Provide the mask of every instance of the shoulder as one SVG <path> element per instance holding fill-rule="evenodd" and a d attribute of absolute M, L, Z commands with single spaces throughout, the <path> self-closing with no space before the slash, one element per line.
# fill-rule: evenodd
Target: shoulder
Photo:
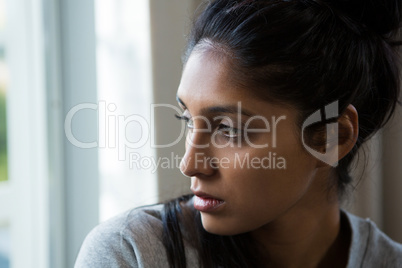
<path fill-rule="evenodd" d="M 402 245 L 394 241 L 381 231 L 376 225 L 376 224 L 369 219 L 363 219 L 347 212 L 344 213 L 349 221 L 352 233 L 351 243 L 349 257 L 348 267 L 402 267 Z"/>
<path fill-rule="evenodd" d="M 81 248 L 76 261 L 75 267 L 134 267 L 151 266 L 158 267 L 163 264 L 166 259 L 166 255 L 162 240 L 162 235 L 163 227 L 161 219 L 161 211 L 164 205 L 154 205 L 133 209 L 117 216 L 95 227 L 87 236 Z"/>

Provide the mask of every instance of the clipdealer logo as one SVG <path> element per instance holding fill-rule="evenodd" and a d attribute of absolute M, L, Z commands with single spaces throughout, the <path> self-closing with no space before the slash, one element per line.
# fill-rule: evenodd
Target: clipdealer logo
<path fill-rule="evenodd" d="M 311 154 L 318 159 L 327 164 L 333 167 L 338 167 L 338 144 L 339 132 L 338 121 L 326 124 L 326 149 L 324 154 L 312 148 L 306 144 L 305 139 L 305 129 L 310 126 L 316 123 L 325 121 L 329 121 L 332 119 L 337 119 L 339 116 L 339 102 L 335 101 L 325 106 L 324 109 L 320 109 L 316 111 L 307 118 L 304 122 L 302 126 L 302 142 L 305 149 Z"/>
<path fill-rule="evenodd" d="M 156 109 L 161 107 L 171 109 L 175 113 L 179 113 L 182 111 L 177 107 L 170 104 L 150 104 L 150 121 L 144 116 L 139 114 L 123 115 L 116 113 L 117 107 L 113 102 L 108 104 L 104 101 L 99 101 L 98 104 L 92 103 L 82 103 L 75 106 L 70 109 L 65 118 L 64 125 L 64 129 L 66 137 L 70 143 L 78 148 L 86 149 L 97 148 L 116 148 L 118 151 L 118 161 L 126 161 L 129 149 L 138 149 L 149 144 L 151 149 L 160 148 L 168 148 L 178 143 L 185 134 L 185 127 L 182 126 L 180 135 L 173 141 L 167 144 L 156 144 L 154 141 L 156 140 L 154 127 L 155 123 L 155 113 Z M 73 120 L 81 114 L 82 112 L 92 111 L 97 113 L 98 121 L 98 137 L 89 142 L 84 142 L 74 135 L 73 126 Z M 127 135 L 127 129 L 133 125 L 141 130 L 138 132 L 139 138 L 133 142 Z"/>
<path fill-rule="evenodd" d="M 83 103 L 72 107 L 66 116 L 64 124 L 65 134 L 70 143 L 79 148 L 87 149 L 94 148 L 116 148 L 118 152 L 118 161 L 125 161 L 128 154 L 130 161 L 130 166 L 134 166 L 138 167 L 138 161 L 142 161 L 140 166 L 147 168 L 160 166 L 169 167 L 177 167 L 178 156 L 171 160 L 177 164 L 167 165 L 166 159 L 155 160 L 142 157 L 137 153 L 129 152 L 127 155 L 127 149 L 137 149 L 142 147 L 149 143 L 150 148 L 168 148 L 178 143 L 186 133 L 185 125 L 181 124 L 180 135 L 173 141 L 167 144 L 155 144 L 155 131 L 153 128 L 155 124 L 155 109 L 160 108 L 169 108 L 175 113 L 181 114 L 181 110 L 176 106 L 169 104 L 150 104 L 150 121 L 140 114 L 133 114 L 128 116 L 115 113 L 117 106 L 113 103 L 108 104 L 104 101 L 99 101 L 98 104 L 92 103 Z M 305 129 L 314 124 L 335 119 L 339 116 L 338 105 L 338 100 L 316 111 L 312 114 L 303 122 L 302 129 L 302 143 L 305 149 L 312 155 L 323 162 L 334 167 L 338 166 L 338 125 L 337 121 L 326 124 L 326 131 L 327 145 L 324 153 L 317 151 L 305 142 Z M 278 125 L 282 120 L 286 120 L 286 116 L 274 117 L 273 115 L 271 123 L 264 116 L 253 116 L 247 122 L 243 130 L 244 134 L 244 141 L 249 146 L 253 148 L 276 148 L 277 144 L 277 131 Z M 98 116 L 98 139 L 90 142 L 83 142 L 73 135 L 73 118 L 85 110 L 96 111 Z M 267 156 L 257 159 L 249 155 L 243 156 L 237 155 L 235 160 L 231 161 L 240 167 L 265 168 L 276 168 L 281 169 L 286 168 L 286 160 L 272 152 L 267 152 Z M 260 132 L 270 133 L 272 139 L 270 145 L 266 144 L 253 144 L 250 140 L 247 133 Z M 208 146 L 214 146 L 217 148 L 223 148 L 226 146 L 234 147 L 234 143 L 219 144 L 215 143 L 215 133 L 213 133 L 210 143 L 201 145 L 199 144 L 194 144 L 189 136 L 187 140 L 190 146 L 201 148 Z M 127 127 L 132 124 L 136 124 L 139 128 L 139 139 L 135 141 L 131 141 L 127 136 Z M 204 129 L 192 129 L 191 132 L 212 132 L 211 121 L 207 118 L 201 118 L 208 126 Z M 248 126 L 252 120 L 260 120 L 265 124 L 265 128 L 259 129 L 252 129 Z M 241 102 L 238 102 L 238 112 L 237 125 L 240 125 Z M 212 162 L 227 163 L 227 159 L 216 160 L 215 158 Z M 243 141 L 237 140 L 237 146 L 241 146 Z M 115 133 L 115 135 L 109 136 L 104 133 Z M 211 160 L 204 159 L 203 162 L 210 162 Z M 214 120 L 225 118 L 220 116 Z M 236 123 L 232 122 L 229 124 L 233 125 Z"/>

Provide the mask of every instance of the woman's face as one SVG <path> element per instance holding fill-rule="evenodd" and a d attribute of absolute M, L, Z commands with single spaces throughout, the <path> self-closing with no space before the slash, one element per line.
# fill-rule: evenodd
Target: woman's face
<path fill-rule="evenodd" d="M 303 147 L 296 124 L 297 112 L 293 109 L 259 99 L 248 91 L 254 89 L 239 89 L 231 85 L 227 70 L 223 60 L 215 58 L 209 52 L 193 52 L 185 67 L 177 94 L 179 102 L 184 111 L 181 118 L 187 121 L 188 129 L 185 155 L 181 163 L 181 171 L 187 176 L 191 177 L 191 189 L 196 195 L 194 200 L 195 208 L 201 211 L 202 224 L 208 232 L 223 235 L 232 235 L 259 229 L 296 211 L 302 211 L 305 205 L 313 200 L 317 189 L 313 184 L 317 168 L 317 160 L 310 156 Z"/>

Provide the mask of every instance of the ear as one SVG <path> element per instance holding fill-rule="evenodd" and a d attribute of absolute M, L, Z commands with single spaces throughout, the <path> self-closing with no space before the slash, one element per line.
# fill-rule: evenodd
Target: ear
<path fill-rule="evenodd" d="M 355 107 L 350 103 L 343 114 L 339 117 L 338 122 L 339 126 L 338 153 L 338 161 L 344 157 L 352 150 L 356 143 L 358 136 L 359 132 L 358 113 Z"/>
<path fill-rule="evenodd" d="M 330 131 L 327 130 L 326 137 L 326 148 L 324 149 L 325 153 L 329 156 L 328 159 L 332 159 L 330 163 L 327 160 L 326 163 L 319 161 L 318 166 L 328 166 L 329 163 L 331 166 L 336 166 L 338 161 L 348 154 L 352 150 L 356 143 L 358 137 L 359 129 L 358 119 L 358 115 L 357 111 L 353 105 L 349 104 L 343 113 L 338 117 L 337 124 L 337 128 Z"/>

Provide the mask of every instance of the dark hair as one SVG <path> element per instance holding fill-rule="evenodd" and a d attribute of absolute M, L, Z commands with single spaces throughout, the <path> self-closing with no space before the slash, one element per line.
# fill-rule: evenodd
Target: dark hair
<path fill-rule="evenodd" d="M 237 268 L 249 268 L 262 267 L 262 262 L 258 253 L 258 246 L 247 233 L 233 236 L 221 236 L 208 233 L 202 226 L 199 212 L 195 212 L 181 203 L 188 202 L 193 195 L 186 195 L 165 203 L 161 216 L 163 224 L 163 235 L 162 240 L 167 252 L 167 255 L 170 267 L 179 268 L 187 268 L 184 241 L 189 244 L 192 248 L 197 249 L 199 264 L 200 267 L 211 268 L 226 267 Z"/>
<path fill-rule="evenodd" d="M 184 64 L 193 51 L 206 50 L 230 62 L 231 82 L 238 86 L 250 89 L 250 93 L 269 100 L 289 104 L 297 108 L 300 112 L 299 124 L 303 122 L 307 116 L 333 102 L 338 101 L 340 115 L 351 103 L 359 113 L 359 134 L 356 144 L 349 154 L 340 160 L 335 170 L 337 174 L 336 187 L 341 194 L 352 180 L 349 174 L 350 166 L 358 148 L 389 120 L 398 102 L 399 90 L 399 69 L 398 46 L 402 42 L 394 40 L 400 26 L 402 4 L 400 0 L 335 0 L 331 1 L 319 0 L 218 0 L 209 2 L 206 8 L 195 21 L 184 57 Z M 226 238 L 197 231 L 202 238 L 197 247 L 201 253 L 200 258 L 205 267 L 214 267 L 218 264 L 227 267 L 248 267 L 243 263 L 245 254 L 233 255 L 233 264 L 228 255 L 216 254 L 224 257 L 216 260 L 203 243 L 217 240 L 226 245 L 235 244 L 234 248 L 246 244 L 244 237 Z M 179 207 L 168 203 L 165 207 L 165 235 L 168 236 L 177 219 L 169 220 L 176 213 L 180 213 Z M 182 247 L 179 251 L 166 239 L 166 245 L 171 245 L 168 251 L 171 267 L 185 267 L 184 259 L 178 258 L 175 252 L 184 252 Z M 317 124 L 306 130 L 308 137 L 323 128 L 323 124 Z M 221 253 L 225 247 L 212 247 Z M 199 230 L 203 230 L 198 219 L 196 220 Z"/>

